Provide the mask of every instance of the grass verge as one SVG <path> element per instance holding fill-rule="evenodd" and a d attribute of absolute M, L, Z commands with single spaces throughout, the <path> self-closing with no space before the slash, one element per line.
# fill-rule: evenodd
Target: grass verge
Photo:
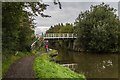
<path fill-rule="evenodd" d="M 68 68 L 62 66 L 56 63 L 50 61 L 50 56 L 48 55 L 53 54 L 55 54 L 53 53 L 57 51 L 50 51 L 50 52 L 42 54 L 40 55 L 42 56 L 40 56 L 35 59 L 33 67 L 35 72 L 36 78 L 40 79 L 43 78 L 69 78 L 73 79 L 77 78 L 77 80 L 85 80 L 85 76 L 81 74 L 76 73 L 73 71 L 72 71 Z"/>

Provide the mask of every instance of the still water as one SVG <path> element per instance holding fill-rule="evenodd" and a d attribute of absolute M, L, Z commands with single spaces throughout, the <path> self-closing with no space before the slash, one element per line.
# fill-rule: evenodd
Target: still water
<path fill-rule="evenodd" d="M 107 54 L 109 53 L 104 54 L 106 53 L 102 54 L 89 53 L 73 52 L 60 52 L 58 55 L 58 59 L 60 62 L 60 64 L 69 64 L 74 63 L 78 65 L 75 68 L 75 72 L 79 73 L 83 73 L 87 78 L 118 78 L 118 74 L 119 76 L 118 71 L 119 67 L 118 66 L 118 54 Z"/>

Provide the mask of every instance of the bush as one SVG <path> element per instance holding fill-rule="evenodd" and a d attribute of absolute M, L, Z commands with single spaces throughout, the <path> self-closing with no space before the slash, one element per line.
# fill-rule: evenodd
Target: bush
<path fill-rule="evenodd" d="M 109 5 L 105 5 L 103 2 L 102 4 L 94 6 L 91 6 L 89 11 L 85 11 L 85 12 L 80 14 L 76 20 L 75 25 L 75 33 L 79 34 L 78 35 L 77 42 L 76 44 L 79 44 L 79 47 L 85 51 L 89 51 L 102 52 L 115 52 L 119 50 L 118 47 L 120 47 L 118 44 L 118 37 L 120 34 L 120 22 L 118 18 L 115 13 L 115 9 L 114 8 L 110 8 Z"/>

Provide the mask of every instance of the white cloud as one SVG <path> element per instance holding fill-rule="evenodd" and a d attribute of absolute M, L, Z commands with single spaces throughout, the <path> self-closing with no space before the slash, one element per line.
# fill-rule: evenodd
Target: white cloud
<path fill-rule="evenodd" d="M 50 28 L 48 27 L 44 27 L 46 26 L 42 27 L 36 27 L 35 30 L 35 34 L 39 34 L 46 33 L 44 32 Z"/>

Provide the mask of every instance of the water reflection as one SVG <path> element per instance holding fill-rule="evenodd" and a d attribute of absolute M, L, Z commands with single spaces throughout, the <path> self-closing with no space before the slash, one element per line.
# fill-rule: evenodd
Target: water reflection
<path fill-rule="evenodd" d="M 118 78 L 118 54 L 97 54 L 93 53 L 95 54 L 90 53 L 86 53 L 70 52 L 65 53 L 61 52 L 63 53 L 59 53 L 58 58 L 59 58 L 61 63 L 76 63 L 77 65 L 76 69 L 75 70 L 76 72 L 86 74 L 84 75 L 88 77 L 86 78 Z"/>

